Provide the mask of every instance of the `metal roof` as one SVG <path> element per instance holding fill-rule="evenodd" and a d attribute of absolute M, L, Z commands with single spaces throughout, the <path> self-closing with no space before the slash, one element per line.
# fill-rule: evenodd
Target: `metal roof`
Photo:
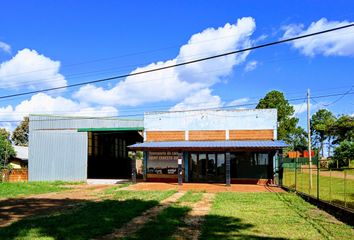
<path fill-rule="evenodd" d="M 189 149 L 193 148 L 200 149 L 204 148 L 205 149 L 225 149 L 248 148 L 266 148 L 279 149 L 289 146 L 285 142 L 277 140 L 271 141 L 259 141 L 261 140 L 253 141 L 232 141 L 178 141 L 156 142 L 149 142 L 139 143 L 132 145 L 128 146 L 129 148 L 138 150 L 151 149 Z"/>

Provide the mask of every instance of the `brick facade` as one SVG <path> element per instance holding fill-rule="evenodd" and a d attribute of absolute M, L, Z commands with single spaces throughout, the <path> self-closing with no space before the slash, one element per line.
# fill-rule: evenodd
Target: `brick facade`
<path fill-rule="evenodd" d="M 226 130 L 190 130 L 188 133 L 188 141 L 214 141 L 221 140 L 219 141 L 228 140 L 274 140 L 274 134 L 273 130 L 229 130 L 229 139 L 226 138 Z M 146 141 L 186 141 L 185 131 L 146 131 Z"/>
<path fill-rule="evenodd" d="M 221 141 L 226 139 L 226 131 L 224 130 L 204 130 L 200 131 L 189 131 L 189 140 L 192 141 L 208 141 L 221 140 Z"/>
<path fill-rule="evenodd" d="M 185 139 L 185 132 L 183 131 L 147 131 L 146 134 L 146 141 L 184 141 Z"/>
<path fill-rule="evenodd" d="M 274 138 L 273 130 L 230 130 L 229 133 L 229 139 L 232 140 L 273 140 Z"/>

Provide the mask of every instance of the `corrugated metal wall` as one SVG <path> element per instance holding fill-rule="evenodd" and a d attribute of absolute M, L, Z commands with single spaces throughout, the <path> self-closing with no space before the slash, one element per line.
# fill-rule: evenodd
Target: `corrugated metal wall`
<path fill-rule="evenodd" d="M 87 177 L 87 132 L 67 131 L 35 131 L 30 135 L 29 156 L 29 181 L 50 181 L 54 180 L 73 181 L 85 181 Z"/>
<path fill-rule="evenodd" d="M 87 153 L 88 145 L 87 132 L 78 132 L 77 128 L 116 128 L 139 127 L 143 127 L 143 120 L 131 120 L 112 118 L 97 118 L 57 116 L 41 115 L 30 115 L 29 128 L 29 181 L 50 181 L 54 180 L 73 181 L 85 181 L 87 178 Z"/>
<path fill-rule="evenodd" d="M 30 124 L 29 128 L 30 132 L 34 130 L 42 129 L 71 129 L 75 130 L 79 128 L 117 128 L 140 127 L 144 127 L 143 119 L 129 119 L 107 118 L 99 118 L 77 117 L 58 116 L 44 115 L 30 115 Z"/>

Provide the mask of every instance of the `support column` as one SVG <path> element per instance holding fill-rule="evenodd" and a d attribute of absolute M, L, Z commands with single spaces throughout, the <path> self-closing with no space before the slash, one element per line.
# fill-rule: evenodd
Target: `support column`
<path fill-rule="evenodd" d="M 132 183 L 135 184 L 136 182 L 136 154 L 135 150 L 132 154 L 131 166 L 132 176 L 131 174 L 132 178 Z"/>
<path fill-rule="evenodd" d="M 182 153 L 178 153 L 178 185 L 182 185 L 183 177 L 182 165 L 183 159 L 183 155 Z"/>
<path fill-rule="evenodd" d="M 185 178 L 184 180 L 185 182 L 189 182 L 189 156 L 188 152 L 183 152 L 184 168 L 184 174 Z"/>
<path fill-rule="evenodd" d="M 147 164 L 149 153 L 150 152 L 144 151 L 143 156 L 143 180 L 146 181 L 147 179 Z"/>
<path fill-rule="evenodd" d="M 282 186 L 283 182 L 283 169 L 284 171 L 283 166 L 283 151 L 281 150 L 280 149 L 278 157 L 279 159 L 279 185 Z"/>
<path fill-rule="evenodd" d="M 226 152 L 225 156 L 226 155 L 225 163 L 226 161 L 226 186 L 230 186 L 231 184 L 231 175 L 230 160 L 230 152 Z"/>

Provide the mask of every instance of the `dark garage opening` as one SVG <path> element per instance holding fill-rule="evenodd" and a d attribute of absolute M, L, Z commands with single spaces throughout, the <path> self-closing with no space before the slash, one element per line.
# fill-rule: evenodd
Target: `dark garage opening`
<path fill-rule="evenodd" d="M 88 132 L 88 158 L 87 177 L 92 179 L 122 179 L 131 177 L 131 158 L 129 158 L 127 146 L 139 142 L 143 142 L 143 138 L 140 131 L 133 131 L 110 131 Z"/>

